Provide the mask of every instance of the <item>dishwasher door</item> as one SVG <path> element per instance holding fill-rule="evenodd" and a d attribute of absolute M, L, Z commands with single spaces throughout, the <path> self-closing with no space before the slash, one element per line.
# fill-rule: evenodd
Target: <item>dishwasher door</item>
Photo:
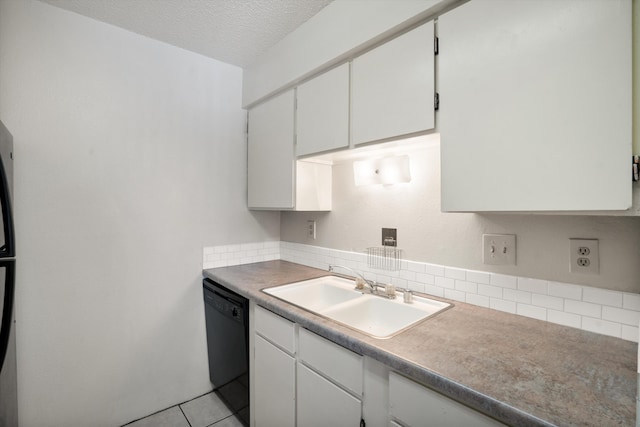
<path fill-rule="evenodd" d="M 247 299 L 208 279 L 204 279 L 203 284 L 206 326 L 210 379 L 216 389 L 243 375 L 248 374 L 249 367 L 248 348 L 248 327 L 249 323 L 248 316 L 249 311 Z"/>

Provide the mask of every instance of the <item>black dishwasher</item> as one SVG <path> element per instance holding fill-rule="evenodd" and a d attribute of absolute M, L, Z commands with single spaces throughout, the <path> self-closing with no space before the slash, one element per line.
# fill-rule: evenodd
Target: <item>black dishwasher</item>
<path fill-rule="evenodd" d="M 246 423 L 248 423 L 249 387 L 248 381 L 249 365 L 248 349 L 249 341 L 249 300 L 209 279 L 205 278 L 203 282 L 207 342 L 210 379 L 215 389 L 227 402 L 234 412 L 238 412 Z"/>

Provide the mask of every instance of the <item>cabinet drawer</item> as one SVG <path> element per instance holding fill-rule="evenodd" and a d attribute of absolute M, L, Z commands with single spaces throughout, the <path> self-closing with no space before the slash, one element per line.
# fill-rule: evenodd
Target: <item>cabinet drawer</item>
<path fill-rule="evenodd" d="M 454 427 L 463 426 L 488 427 L 503 426 L 503 424 L 445 396 L 394 372 L 389 373 L 389 391 L 390 413 L 392 418 L 412 427 L 429 426 Z"/>
<path fill-rule="evenodd" d="M 363 357 L 300 327 L 299 334 L 299 358 L 307 364 L 311 366 L 347 389 L 359 396 L 362 396 L 363 380 Z"/>
<path fill-rule="evenodd" d="M 257 305 L 255 311 L 255 331 L 290 354 L 295 354 L 295 334 L 294 323 L 287 320 L 278 315 L 271 312 Z"/>

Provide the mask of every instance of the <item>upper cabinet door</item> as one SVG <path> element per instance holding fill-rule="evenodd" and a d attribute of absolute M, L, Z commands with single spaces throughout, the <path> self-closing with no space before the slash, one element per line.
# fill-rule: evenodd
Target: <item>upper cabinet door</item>
<path fill-rule="evenodd" d="M 293 209 L 294 202 L 294 91 L 290 90 L 251 109 L 248 114 L 248 208 L 267 209 Z"/>
<path fill-rule="evenodd" d="M 347 63 L 331 70 L 297 87 L 296 134 L 296 155 L 301 156 L 342 148 L 349 148 L 349 64 Z"/>
<path fill-rule="evenodd" d="M 631 102 L 631 0 L 560 0 L 554 1 L 472 0 L 438 18 L 439 53 L 438 60 L 438 90 L 440 97 L 438 128 L 441 135 L 442 211 L 561 211 L 624 210 L 631 206 L 630 164 L 632 129 Z"/>
<path fill-rule="evenodd" d="M 351 132 L 352 140 L 355 145 L 422 132 L 434 128 L 434 22 L 428 22 L 354 59 L 352 65 L 352 85 Z"/>

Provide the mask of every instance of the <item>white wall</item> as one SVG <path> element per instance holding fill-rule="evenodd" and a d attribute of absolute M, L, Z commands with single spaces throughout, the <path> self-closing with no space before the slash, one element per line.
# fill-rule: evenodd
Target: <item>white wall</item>
<path fill-rule="evenodd" d="M 397 228 L 399 245 L 404 251 L 404 258 L 411 260 L 461 268 L 585 285 L 640 294 L 640 217 L 561 216 L 555 215 L 440 213 L 440 175 L 439 142 L 430 144 L 428 149 L 410 154 L 412 182 L 388 187 L 378 185 L 358 187 L 354 186 L 352 162 L 341 163 L 333 166 L 333 211 L 326 213 L 283 212 L 281 218 L 281 240 L 343 250 L 362 252 L 369 246 L 381 246 L 381 227 Z M 569 273 L 569 237 L 599 238 L 600 274 L 595 276 Z M 481 246 L 483 233 L 517 234 L 517 266 L 491 266 L 483 264 Z M 317 220 L 317 240 L 306 237 L 307 219 Z"/>
<path fill-rule="evenodd" d="M 0 0 L 0 116 L 15 137 L 15 207 L 18 242 L 17 337 L 20 417 L 22 426 L 116 426 L 209 391 L 200 278 L 203 246 L 279 240 L 279 214 L 270 212 L 251 213 L 246 210 L 246 149 L 244 141 L 245 112 L 241 108 L 242 70 L 33 0 Z"/>

